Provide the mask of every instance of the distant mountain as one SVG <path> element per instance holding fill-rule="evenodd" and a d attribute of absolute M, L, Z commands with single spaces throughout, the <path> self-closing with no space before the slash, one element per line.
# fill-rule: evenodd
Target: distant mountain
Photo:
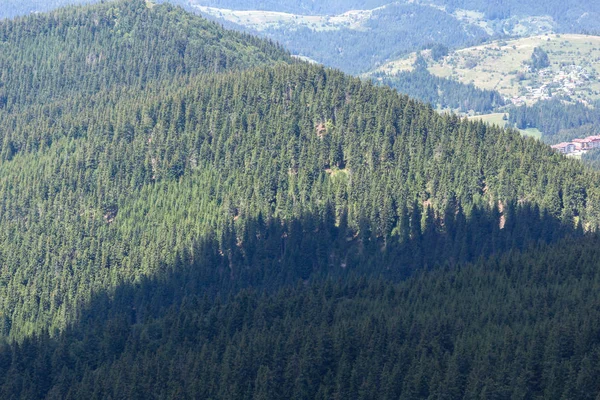
<path fill-rule="evenodd" d="M 553 0 L 542 2 L 531 0 L 510 0 L 499 2 L 483 0 L 420 0 L 413 3 L 445 8 L 451 13 L 458 9 L 481 12 L 489 20 L 499 20 L 514 16 L 541 16 L 546 15 L 561 23 L 571 23 L 573 27 L 594 21 L 595 17 L 600 11 L 600 5 L 586 0 L 569 0 L 565 1 Z M 242 10 L 262 10 L 314 15 L 325 14 L 340 14 L 350 10 L 371 9 L 396 3 L 401 4 L 412 3 L 407 1 L 373 0 L 325 0 L 321 1 L 305 0 L 286 0 L 282 1 L 266 0 L 192 0 L 198 4 L 215 7 Z"/>
<path fill-rule="evenodd" d="M 455 17 L 435 7 L 415 3 L 386 5 L 380 8 L 347 13 L 316 16 L 309 14 L 285 14 L 266 11 L 241 11 L 204 7 L 192 2 L 192 8 L 209 17 L 226 23 L 228 27 L 253 33 L 272 38 L 282 43 L 295 54 L 306 56 L 326 65 L 341 69 L 349 73 L 357 73 L 364 72 L 392 58 L 405 54 L 433 43 L 438 43 L 451 47 L 471 45 L 486 39 L 490 35 L 484 29 L 476 24 L 464 24 Z"/>
<path fill-rule="evenodd" d="M 513 0 L 496 4 L 479 0 L 424 0 L 416 2 L 392 2 L 388 0 L 322 1 L 317 2 L 300 0 L 276 1 L 188 0 L 172 0 L 177 4 L 197 8 L 211 17 L 220 18 L 244 28 L 262 32 L 284 43 L 294 51 L 329 65 L 340 66 L 349 72 L 363 71 L 391 57 L 415 50 L 419 47 L 430 42 L 437 42 L 455 47 L 459 47 L 495 36 L 535 34 L 552 31 L 569 33 L 596 32 L 600 30 L 599 18 L 600 6 L 594 2 L 578 0 L 541 2 Z M 8 17 L 49 10 L 62 5 L 89 2 L 94 0 L 16 1 L 7 0 L 7 4 L 0 9 L 0 18 Z M 372 38 L 370 45 L 378 44 L 374 49 L 370 47 L 365 32 Z M 363 13 L 347 13 L 352 10 L 363 10 Z M 343 62 L 332 62 L 334 57 L 341 58 Z M 335 37 L 328 33 L 332 29 L 337 31 Z"/>
<path fill-rule="evenodd" d="M 499 3 L 477 1 L 425 0 L 414 2 L 368 1 L 342 2 L 285 1 L 278 2 L 211 0 L 186 0 L 186 4 L 213 18 L 230 23 L 233 28 L 244 29 L 279 40 L 296 53 L 351 73 L 364 72 L 392 59 L 432 44 L 440 44 L 453 48 L 465 47 L 499 37 L 527 36 L 553 32 L 562 33 L 600 32 L 600 6 L 594 2 L 573 0 L 544 2 L 530 1 L 511 1 Z"/>
<path fill-rule="evenodd" d="M 92 3 L 100 0 L 2 0 L 0 7 L 0 19 L 5 18 L 9 18 L 52 10 L 61 7 L 69 5 Z"/>
<path fill-rule="evenodd" d="M 351 73 L 365 72 L 388 61 L 432 44 L 442 44 L 451 48 L 458 48 L 468 46 L 499 37 L 536 35 L 550 32 L 563 33 L 589 33 L 600 32 L 600 6 L 594 2 L 578 0 L 540 2 L 531 0 L 523 1 L 512 0 L 499 3 L 477 0 L 425 0 L 405 2 L 393 2 L 388 0 L 318 1 L 292 0 L 278 1 L 184 0 L 171 0 L 172 3 L 181 5 L 224 23 L 229 27 L 269 37 L 282 43 L 294 53 Z M 49 10 L 62 5 L 95 1 L 91 0 L 58 0 L 51 2 L 40 2 L 35 0 L 17 1 L 7 0 L 8 4 L 0 9 L 0 18 L 10 17 Z"/>

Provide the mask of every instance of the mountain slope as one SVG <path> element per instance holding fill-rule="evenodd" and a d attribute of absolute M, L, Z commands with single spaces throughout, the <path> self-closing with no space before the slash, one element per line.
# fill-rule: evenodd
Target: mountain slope
<path fill-rule="evenodd" d="M 109 397 L 142 398 L 287 399 L 291 398 L 342 399 L 419 399 L 441 394 L 450 398 L 525 397 L 587 399 L 600 392 L 598 380 L 600 354 L 598 241 L 598 237 L 540 247 L 527 253 L 515 253 L 459 268 L 422 273 L 400 284 L 381 279 L 326 280 L 279 290 L 270 295 L 253 290 L 244 291 L 224 301 L 216 301 L 193 288 L 200 280 L 192 273 L 177 272 L 166 279 L 119 287 L 113 300 L 101 295 L 94 298 L 79 324 L 54 339 L 43 334 L 19 344 L 0 346 L 0 392 L 3 398 L 100 399 Z"/>
<path fill-rule="evenodd" d="M 415 3 L 435 6 L 452 10 L 459 9 L 477 11 L 485 13 L 487 18 L 491 20 L 512 15 L 548 15 L 557 20 L 583 19 L 587 18 L 592 19 L 595 13 L 600 13 L 600 5 L 584 0 L 570 0 L 566 1 L 552 0 L 541 3 L 533 0 L 511 0 L 500 2 L 492 2 L 484 0 L 423 0 Z M 388 0 L 353 0 L 349 1 L 337 0 L 329 0 L 316 2 L 311 0 L 287 0 L 281 1 L 265 0 L 245 0 L 241 1 L 231 0 L 196 0 L 200 4 L 223 8 L 229 8 L 243 10 L 268 10 L 284 12 L 314 14 L 332 14 L 345 12 L 358 9 L 371 9 L 393 3 Z"/>
<path fill-rule="evenodd" d="M 50 100 L 74 94 L 79 95 L 90 94 L 120 86 L 135 86 L 142 88 L 149 82 L 159 80 L 164 81 L 209 72 L 213 73 L 290 60 L 288 54 L 280 47 L 247 35 L 225 31 L 217 25 L 184 12 L 169 5 L 151 6 L 142 1 L 108 3 L 90 8 L 67 8 L 54 13 L 35 15 L 26 19 L 8 20 L 0 23 L 0 109 L 6 108 L 10 111 L 14 107 L 32 103 L 43 104 Z"/>
<path fill-rule="evenodd" d="M 590 233 L 600 225 L 600 175 L 517 133 L 433 112 L 432 107 L 334 70 L 294 61 L 275 44 L 226 31 L 170 5 L 149 7 L 141 0 L 71 9 L 0 24 L 7 48 L 21 47 L 3 58 L 4 105 L 0 112 L 0 376 L 2 397 L 41 398 L 175 397 L 255 398 L 335 398 L 426 397 L 427 391 L 449 388 L 478 398 L 490 392 L 537 396 L 598 391 L 593 382 L 597 331 L 588 314 L 595 304 L 597 237 Z M 497 373 L 489 372 L 500 336 L 513 350 Z M 89 49 L 110 55 L 92 74 L 81 57 Z M 325 362 L 314 359 L 313 333 L 324 339 Z M 574 340 L 560 341 L 562 331 L 546 329 L 556 321 L 571 330 Z M 48 40 L 48 47 L 71 52 L 34 56 Z M 533 337 L 551 331 L 553 336 L 537 346 L 529 346 Z M 141 31 L 172 37 L 159 46 Z M 514 340 L 502 326 L 509 324 L 522 335 Z M 105 16 L 109 22 L 94 28 L 94 16 Z M 177 45 L 188 29 L 195 32 L 182 47 Z M 60 43 L 61 27 L 74 27 Z M 569 371 L 564 383 L 551 378 Z M 66 71 L 52 74 L 54 61 Z M 548 346 L 546 362 L 541 362 L 542 346 Z M 310 330 L 310 321 L 321 321 L 319 329 Z M 457 283 L 448 293 L 443 285 Z M 444 303 L 449 313 L 438 313 Z"/>
<path fill-rule="evenodd" d="M 508 40 L 501 40 L 478 46 L 457 50 L 443 57 L 433 59 L 426 54 L 428 71 L 437 76 L 451 78 L 463 83 L 472 84 L 481 89 L 496 90 L 519 105 L 559 96 L 590 102 L 597 100 L 600 87 L 600 70 L 599 55 L 600 37 L 596 36 L 566 34 L 568 35 L 547 35 Z M 393 76 L 399 72 L 413 69 L 416 55 L 389 62 L 375 71 Z M 532 54 L 536 48 L 542 49 L 549 57 L 549 66 L 538 69 L 531 69 Z"/>
<path fill-rule="evenodd" d="M 277 40 L 282 43 L 295 54 L 308 57 L 326 65 L 341 69 L 345 72 L 354 74 L 364 72 L 389 60 L 423 47 L 432 43 L 439 43 L 451 47 L 470 45 L 477 43 L 488 37 L 488 33 L 477 25 L 461 23 L 456 17 L 436 7 L 414 3 L 391 3 L 379 8 L 354 11 L 338 15 L 319 15 L 274 14 L 269 11 L 240 11 L 206 7 L 191 1 L 192 8 L 236 30 L 244 30 Z"/>
<path fill-rule="evenodd" d="M 11 337 L 18 338 L 47 327 L 62 328 L 78 313 L 72 309 L 99 290 L 109 290 L 120 282 L 158 274 L 173 263 L 177 254 L 207 235 L 221 236 L 233 222 L 261 215 L 265 217 L 294 218 L 306 212 L 323 213 L 330 203 L 334 222 L 346 215 L 351 230 L 370 237 L 363 223 L 369 220 L 374 241 L 405 240 L 421 225 L 421 214 L 431 219 L 443 215 L 448 204 L 459 203 L 469 215 L 474 205 L 532 203 L 572 225 L 574 215 L 590 229 L 599 225 L 597 176 L 536 142 L 519 138 L 519 134 L 436 114 L 432 109 L 393 92 L 321 67 L 301 64 L 217 75 L 206 75 L 150 85 L 141 91 L 136 87 L 74 97 L 51 106 L 33 107 L 26 112 L 2 115 L 4 160 L 0 164 L 0 195 L 4 209 L 1 218 L 2 297 L 10 299 L 3 307 Z"/>
<path fill-rule="evenodd" d="M 598 20 L 600 12 L 597 4 L 579 0 L 540 2 L 532 1 L 519 1 L 485 2 L 479 1 L 427 0 L 399 2 L 385 1 L 328 2 L 298 1 L 267 2 L 263 1 L 195 0 L 184 0 L 185 4 L 212 18 L 228 24 L 232 28 L 245 30 L 272 38 L 286 45 L 293 53 L 308 57 L 329 66 L 339 68 L 348 73 L 364 73 L 392 60 L 436 43 L 455 49 L 472 46 L 485 41 L 510 37 L 524 37 L 552 33 L 592 33 L 600 31 Z"/>

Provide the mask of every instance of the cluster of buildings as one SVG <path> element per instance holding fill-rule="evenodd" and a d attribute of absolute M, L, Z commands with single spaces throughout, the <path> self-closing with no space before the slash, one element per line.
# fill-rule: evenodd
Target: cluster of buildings
<path fill-rule="evenodd" d="M 590 136 L 586 138 L 582 139 L 574 139 L 573 141 L 560 143 L 552 146 L 551 147 L 561 153 L 569 155 L 583 154 L 589 150 L 596 148 L 600 148 L 600 135 L 595 136 Z"/>
<path fill-rule="evenodd" d="M 550 68 L 545 69 L 537 72 L 537 79 L 533 84 L 537 81 L 538 87 L 528 86 L 524 87 L 525 94 L 508 99 L 515 105 L 519 106 L 532 101 L 547 100 L 558 95 L 562 95 L 573 96 L 578 88 L 584 87 L 591 78 L 591 77 L 583 67 L 572 65 L 564 67 L 561 71 L 555 72 Z"/>

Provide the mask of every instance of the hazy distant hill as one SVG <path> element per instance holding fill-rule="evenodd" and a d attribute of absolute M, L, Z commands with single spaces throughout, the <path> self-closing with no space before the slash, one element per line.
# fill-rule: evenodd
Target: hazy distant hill
<path fill-rule="evenodd" d="M 570 0 L 566 1 L 552 0 L 541 2 L 533 0 L 510 0 L 501 2 L 482 0 L 419 0 L 416 4 L 430 5 L 438 7 L 443 7 L 452 12 L 458 9 L 482 12 L 487 20 L 498 20 L 513 16 L 549 16 L 561 23 L 569 23 L 582 25 L 587 22 L 593 22 L 600 11 L 600 5 L 596 2 L 584 0 Z M 304 0 L 286 0 L 282 1 L 268 0 L 192 0 L 196 3 L 216 7 L 243 10 L 261 10 L 278 11 L 299 14 L 337 14 L 356 9 L 371 9 L 394 3 L 403 4 L 410 3 L 405 1 L 394 2 L 389 0 L 326 0 L 322 1 Z"/>
<path fill-rule="evenodd" d="M 0 19 L 5 18 L 11 18 L 15 16 L 26 15 L 31 13 L 48 11 L 60 7 L 68 5 L 92 3 L 100 0 L 2 0 L 0 3 Z"/>
<path fill-rule="evenodd" d="M 498 37 L 537 35 L 550 32 L 564 32 L 575 33 L 600 31 L 600 5 L 591 2 L 577 1 L 552 2 L 511 1 L 500 4 L 477 1 L 432 1 L 402 2 L 378 1 L 335 2 L 289 1 L 280 2 L 209 0 L 186 0 L 185 2 L 208 16 L 234 24 L 229 26 L 245 29 L 271 37 L 285 44 L 293 52 L 352 73 L 363 72 L 396 57 L 421 48 L 429 44 L 438 43 L 453 48 L 463 47 Z"/>
<path fill-rule="evenodd" d="M 575 33 L 600 31 L 600 6 L 595 2 L 577 0 L 540 2 L 531 0 L 523 1 L 512 0 L 500 3 L 477 0 L 424 0 L 413 2 L 393 2 L 388 0 L 318 1 L 290 0 L 284 1 L 176 0 L 172 2 L 201 12 L 205 15 L 227 23 L 231 27 L 265 35 L 281 42 L 294 53 L 352 73 L 365 72 L 390 60 L 409 53 L 432 43 L 438 43 L 454 48 L 469 46 L 494 37 L 534 35 L 550 32 Z M 50 2 L 32 0 L 18 1 L 6 0 L 8 5 L 0 8 L 0 18 L 48 10 L 61 5 L 79 3 L 87 0 L 57 0 Z"/>
<path fill-rule="evenodd" d="M 466 84 L 471 83 L 482 89 L 496 90 L 517 103 L 531 103 L 557 96 L 592 102 L 600 98 L 600 36 L 562 34 L 564 35 L 544 35 L 511 40 L 496 41 L 483 45 L 457 50 L 436 60 L 432 58 L 430 52 L 423 53 L 429 71 L 436 76 L 447 77 Z M 390 62 L 377 69 L 378 73 L 393 75 L 401 71 L 413 70 L 416 56 L 413 54 L 399 60 Z M 542 49 L 548 56 L 549 66 L 533 70 L 531 63 L 533 53 L 536 48 Z"/>

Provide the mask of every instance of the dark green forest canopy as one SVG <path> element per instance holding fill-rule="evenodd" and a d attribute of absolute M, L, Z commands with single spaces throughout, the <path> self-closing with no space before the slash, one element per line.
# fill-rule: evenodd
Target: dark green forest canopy
<path fill-rule="evenodd" d="M 0 394 L 3 398 L 100 399 L 111 397 L 137 398 L 292 399 L 418 399 L 441 396 L 453 399 L 470 398 L 594 398 L 599 391 L 600 353 L 598 240 L 597 236 L 495 257 L 472 265 L 421 272 L 401 284 L 374 277 L 327 278 L 266 293 L 256 289 L 244 290 L 224 300 L 217 300 L 196 286 L 202 279 L 200 266 L 186 267 L 187 262 L 158 279 L 146 279 L 137 284 L 120 286 L 111 298 L 102 292 L 92 298 L 77 324 L 54 338 L 41 333 L 18 344 L 0 345 Z M 278 238 L 267 235 L 253 243 L 256 265 L 262 265 Z M 219 256 L 215 250 L 206 254 L 218 262 Z M 275 233 L 272 226 L 260 231 Z"/>
<path fill-rule="evenodd" d="M 176 255 L 206 235 L 220 236 L 233 224 L 254 217 L 289 219 L 331 208 L 334 224 L 347 217 L 349 229 L 365 234 L 367 221 L 373 236 L 385 242 L 406 240 L 430 218 L 441 220 L 449 204 L 462 207 L 468 218 L 474 206 L 503 209 L 510 204 L 529 204 L 572 227 L 576 220 L 592 231 L 600 224 L 599 176 L 583 168 L 578 162 L 561 157 L 539 142 L 521 138 L 520 134 L 437 114 L 429 107 L 394 92 L 318 66 L 291 63 L 286 53 L 271 43 L 230 32 L 168 5 L 148 9 L 142 0 L 66 10 L 1 24 L 6 51 L 1 53 L 5 103 L 0 113 L 0 259 L 2 263 L 0 291 L 6 334 L 19 339 L 41 329 L 62 329 L 93 293 L 160 272 L 175 261 Z M 142 33 L 154 31 L 171 45 L 151 46 L 155 38 Z M 191 31 L 182 47 L 176 45 L 181 31 Z M 268 66 L 240 71 L 261 63 Z M 99 58 L 88 64 L 90 53 Z"/>
<path fill-rule="evenodd" d="M 0 105 L 0 398 L 106 398 L 119 396 L 149 398 L 420 398 L 447 392 L 454 398 L 595 396 L 598 392 L 598 256 L 596 230 L 600 223 L 600 175 L 518 133 L 439 114 L 428 105 L 330 69 L 293 61 L 278 45 L 224 29 L 169 5 L 148 6 L 142 0 L 75 8 L 0 23 Z"/>

